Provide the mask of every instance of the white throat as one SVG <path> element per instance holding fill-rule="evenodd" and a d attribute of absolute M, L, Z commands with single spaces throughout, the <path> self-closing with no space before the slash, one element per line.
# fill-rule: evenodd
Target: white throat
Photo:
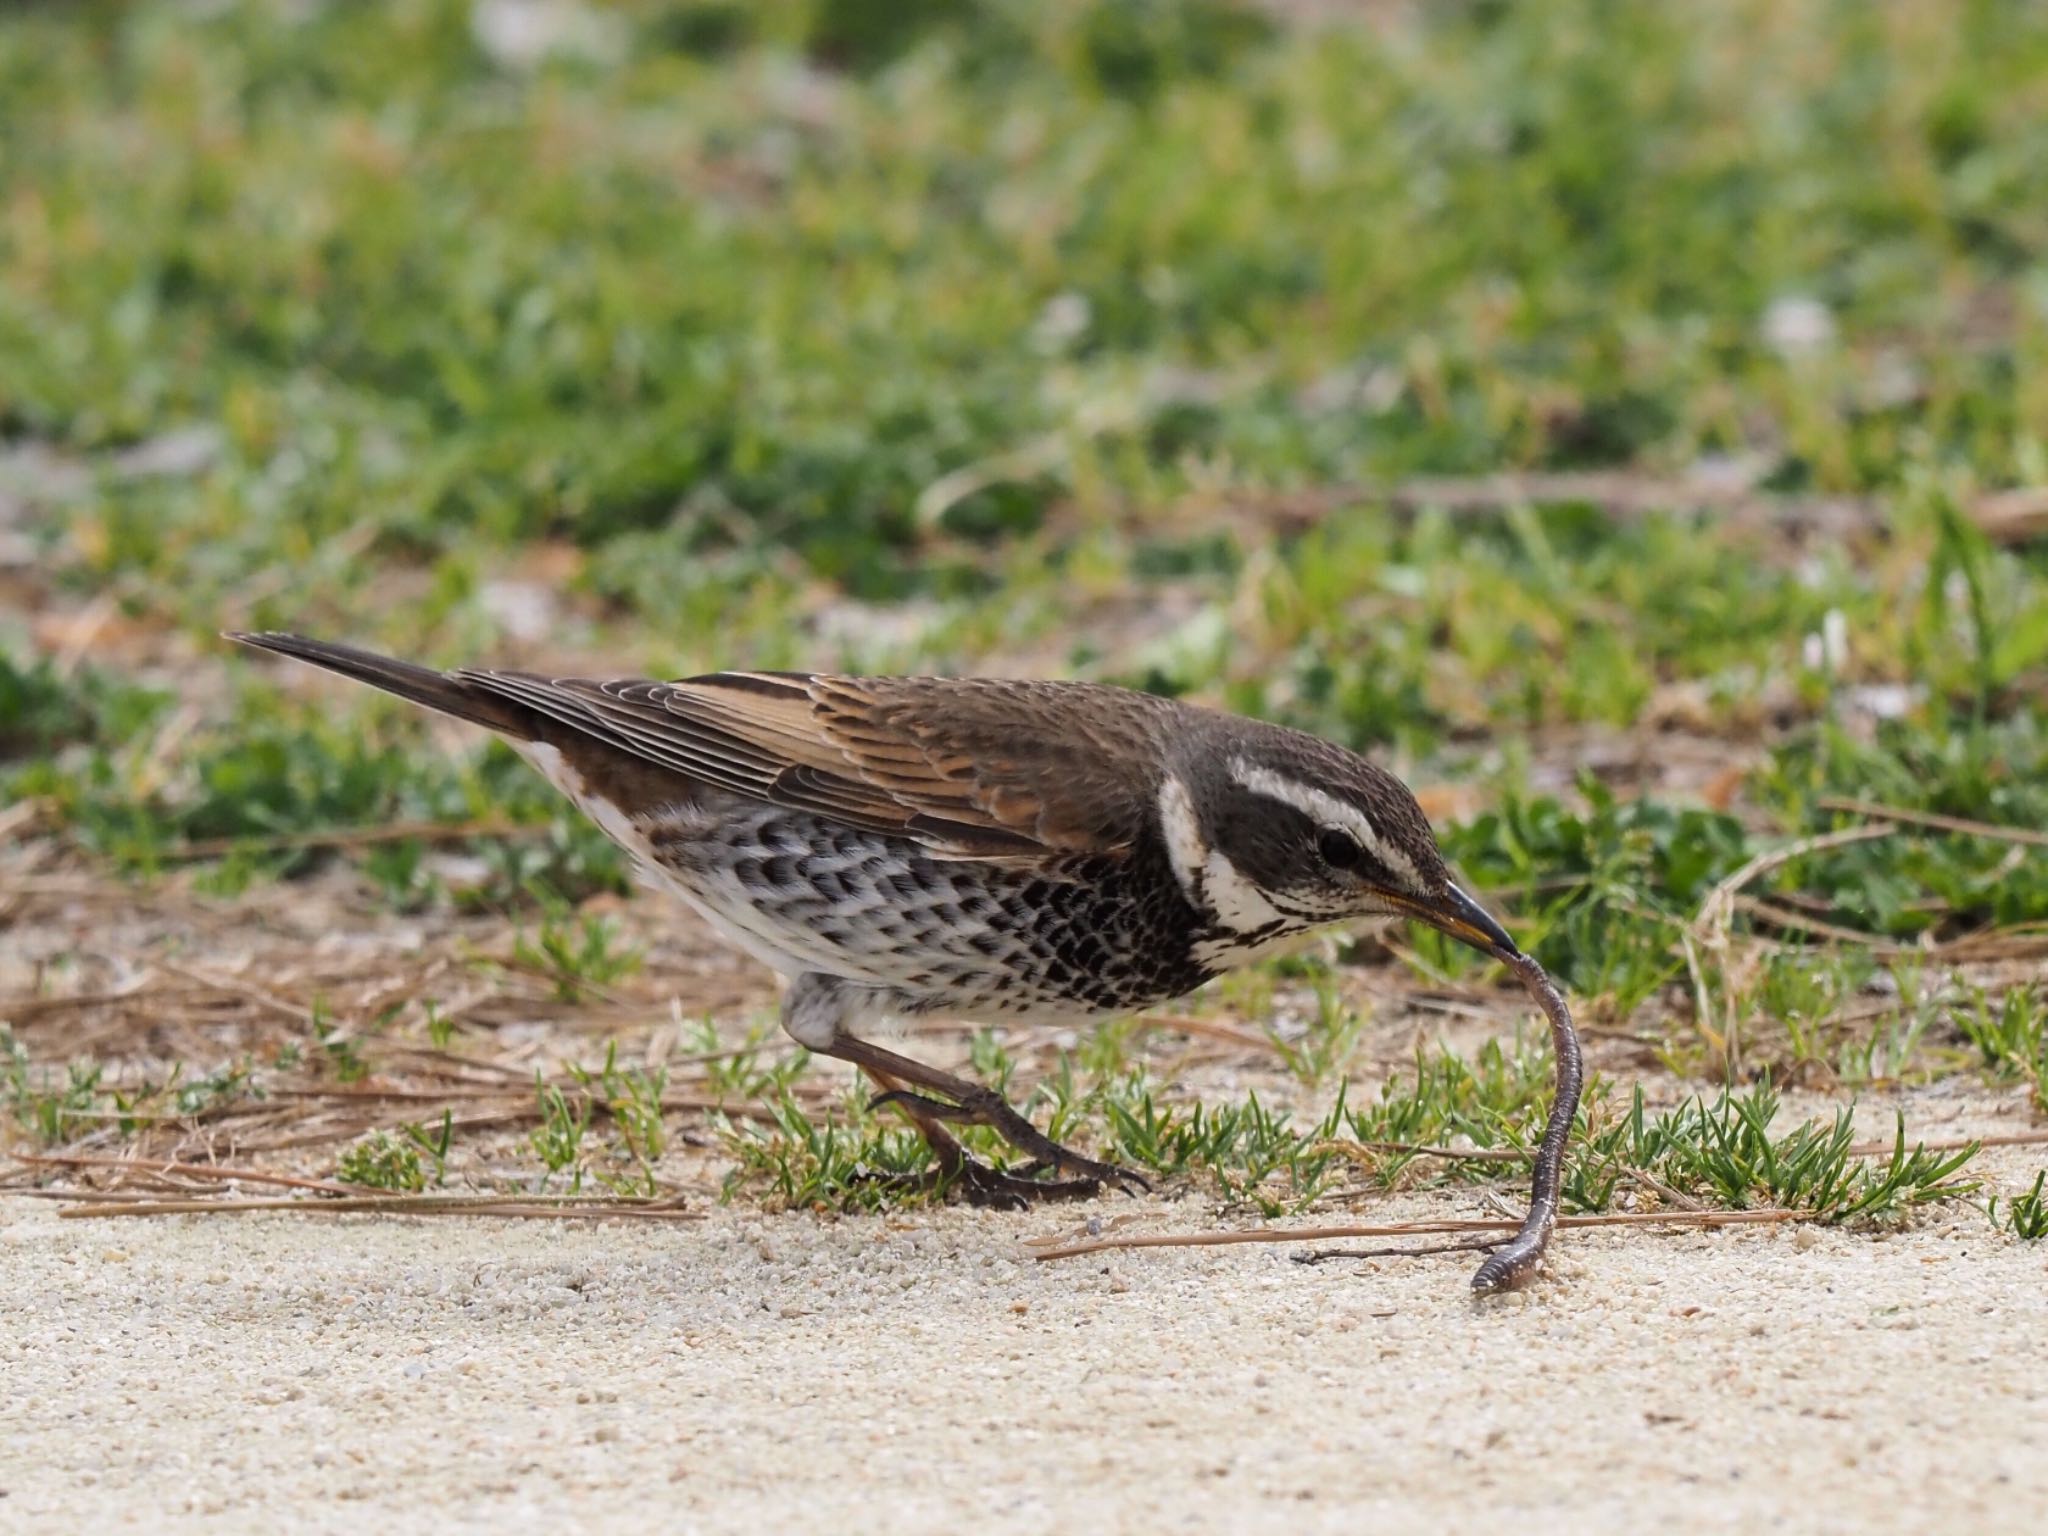
<path fill-rule="evenodd" d="M 1218 849 L 1206 843 L 1187 785 L 1171 773 L 1163 779 L 1158 798 L 1159 820 L 1174 875 L 1189 903 L 1223 927 L 1242 935 L 1271 930 L 1276 926 L 1300 927 L 1279 909 Z"/>

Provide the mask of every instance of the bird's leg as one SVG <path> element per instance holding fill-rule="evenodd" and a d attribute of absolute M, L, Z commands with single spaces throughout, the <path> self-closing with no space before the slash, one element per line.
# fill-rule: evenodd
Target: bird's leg
<path fill-rule="evenodd" d="M 1091 1197 L 1106 1182 L 1132 1193 L 1150 1188 L 1143 1178 L 1129 1169 L 1083 1157 L 1051 1140 L 991 1089 L 850 1035 L 842 1025 L 849 1008 L 848 985 L 831 978 L 806 973 L 795 980 L 783 1001 L 782 1020 L 786 1032 L 813 1052 L 855 1064 L 883 1090 L 872 1103 L 897 1107 L 919 1127 L 944 1174 L 952 1167 L 974 1204 L 1013 1204 L 1035 1199 Z M 1064 1180 L 1038 1180 L 997 1172 L 971 1158 L 945 1128 L 945 1123 L 987 1125 L 1045 1169 L 1075 1176 Z"/>
<path fill-rule="evenodd" d="M 984 1208 L 1026 1210 L 1034 1199 L 1081 1197 L 1094 1194 L 1098 1188 L 1090 1181 L 1042 1182 L 993 1168 L 968 1154 L 940 1118 L 924 1108 L 926 1101 L 883 1070 L 865 1066 L 861 1069 L 880 1091 L 873 1104 L 889 1104 L 916 1126 L 932 1154 L 935 1166 L 923 1174 L 874 1174 L 872 1180 L 924 1192 L 957 1188 L 968 1204 Z"/>
<path fill-rule="evenodd" d="M 919 1131 L 933 1157 L 940 1178 L 949 1178 L 961 1171 L 972 1159 L 940 1121 L 906 1104 L 898 1103 L 898 1109 Z M 880 1070 L 864 1067 L 863 1072 L 875 1086 L 880 1096 L 905 1093 L 904 1085 Z"/>
<path fill-rule="evenodd" d="M 922 1098 L 908 1090 L 903 1082 L 875 1064 L 861 1064 L 861 1069 L 880 1091 L 875 1103 L 888 1102 L 918 1128 L 936 1164 L 927 1174 L 872 1175 L 875 1180 L 913 1187 L 920 1192 L 957 1187 L 969 1204 L 979 1207 L 1018 1210 L 1027 1209 L 1032 1199 L 1072 1197 L 1095 1194 L 1095 1186 L 1080 1179 L 1059 1184 L 1036 1181 L 995 1169 L 969 1155 L 939 1117 L 925 1110 Z M 808 974 L 798 979 L 783 1002 L 784 1030 L 818 1054 L 841 1055 L 834 1047 L 837 1041 L 848 1039 L 840 1024 L 849 1008 L 844 985 Z"/>

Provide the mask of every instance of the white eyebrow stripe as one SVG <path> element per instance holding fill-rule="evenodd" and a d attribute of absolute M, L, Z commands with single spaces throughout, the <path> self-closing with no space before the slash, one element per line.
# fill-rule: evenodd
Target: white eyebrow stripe
<path fill-rule="evenodd" d="M 1320 825 L 1338 828 L 1351 836 L 1386 869 L 1419 895 L 1425 891 L 1416 864 L 1402 851 L 1383 839 L 1368 818 L 1359 809 L 1321 790 L 1295 781 L 1238 757 L 1231 763 L 1231 775 L 1242 788 L 1287 804 Z"/>
<path fill-rule="evenodd" d="M 1184 782 L 1170 773 L 1161 784 L 1158 800 L 1160 825 L 1175 876 L 1190 904 L 1236 934 L 1248 934 L 1290 924 L 1290 919 L 1244 876 L 1221 850 L 1210 846 L 1203 837 L 1192 799 Z M 1296 920 L 1290 925 L 1297 929 L 1302 925 Z"/>

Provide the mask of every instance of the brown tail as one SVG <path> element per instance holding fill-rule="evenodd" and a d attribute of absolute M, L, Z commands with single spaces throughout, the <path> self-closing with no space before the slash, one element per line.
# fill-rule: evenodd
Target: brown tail
<path fill-rule="evenodd" d="M 346 645 L 278 632 L 253 633 L 225 632 L 224 637 L 252 647 L 271 651 L 333 671 L 443 713 L 484 726 L 518 740 L 533 740 L 538 732 L 535 714 L 511 701 L 440 672 Z"/>

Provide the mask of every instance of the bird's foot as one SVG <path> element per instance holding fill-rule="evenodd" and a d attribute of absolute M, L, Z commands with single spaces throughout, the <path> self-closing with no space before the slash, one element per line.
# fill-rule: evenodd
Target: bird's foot
<path fill-rule="evenodd" d="M 1023 1210 L 1038 1202 L 1092 1198 L 1099 1193 L 1099 1183 L 1091 1178 L 1051 1179 L 1035 1177 L 1025 1171 L 999 1170 L 970 1157 L 954 1174 L 950 1187 L 958 1190 L 969 1205 L 981 1208 Z"/>
<path fill-rule="evenodd" d="M 910 1195 L 957 1196 L 973 1208 L 1022 1211 L 1039 1202 L 1092 1198 L 1100 1192 L 1100 1183 L 1092 1178 L 1048 1179 L 1036 1175 L 1045 1171 L 1034 1164 L 1016 1171 L 997 1169 L 962 1152 L 952 1158 L 942 1157 L 936 1166 L 917 1172 L 862 1171 L 853 1176 L 856 1182 L 884 1187 Z"/>
<path fill-rule="evenodd" d="M 988 1126 L 1032 1160 L 1015 1174 L 984 1171 L 1036 1192 L 1034 1198 L 1081 1198 L 1094 1195 L 1105 1184 L 1132 1196 L 1150 1191 L 1150 1183 L 1133 1169 L 1083 1156 L 1053 1141 L 991 1089 L 978 1089 L 954 1103 L 903 1090 L 883 1093 L 871 1101 L 871 1108 L 894 1104 L 903 1107 L 917 1119 Z M 1028 1177 L 1034 1172 L 1072 1175 L 1068 1179 L 1051 1180 Z M 972 1159 L 964 1159 L 963 1176 Z"/>

